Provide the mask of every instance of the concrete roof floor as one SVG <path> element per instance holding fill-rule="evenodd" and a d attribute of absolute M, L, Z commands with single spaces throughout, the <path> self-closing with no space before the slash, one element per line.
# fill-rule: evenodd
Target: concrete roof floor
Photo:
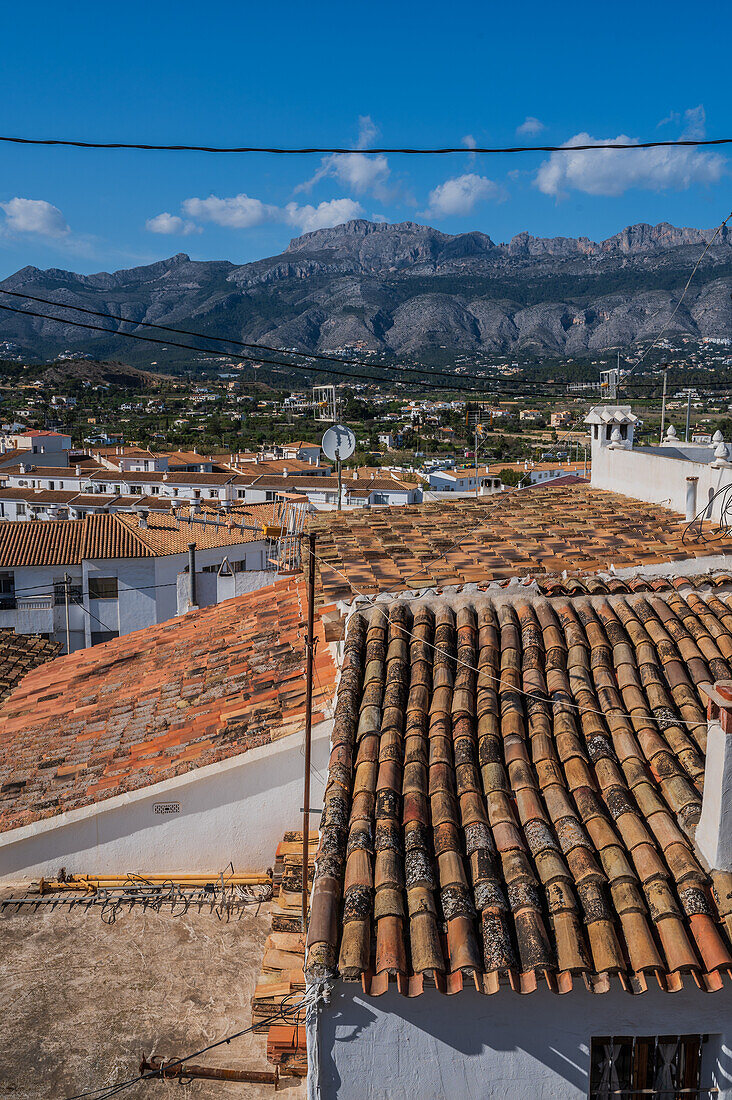
<path fill-rule="evenodd" d="M 265 940 L 270 928 L 269 903 L 247 906 L 227 924 L 208 912 L 172 915 L 169 906 L 158 913 L 138 907 L 120 914 L 112 926 L 101 921 L 99 907 L 66 906 L 0 910 L 0 974 L 5 1004 L 13 1009 L 3 1014 L 3 1040 L 0 1044 L 0 1095 L 11 1095 L 16 1100 L 54 1100 L 136 1075 L 142 1052 L 179 1058 L 251 1024 L 251 998 L 260 972 Z M 225 1096 L 243 1095 L 252 1100 L 273 1096 L 272 1085 L 196 1081 L 183 1085 L 144 1081 L 124 1092 L 130 1100 L 152 1100 L 152 1091 L 200 1100 L 224 1100 Z M 228 1068 L 273 1069 L 266 1061 L 266 1034 L 249 1034 L 198 1059 L 201 1064 Z M 305 1100 L 305 1083 L 299 1078 L 282 1079 L 278 1093 L 286 1100 Z M 20 896 L 25 888 L 3 888 L 0 899 L 11 893 Z"/>

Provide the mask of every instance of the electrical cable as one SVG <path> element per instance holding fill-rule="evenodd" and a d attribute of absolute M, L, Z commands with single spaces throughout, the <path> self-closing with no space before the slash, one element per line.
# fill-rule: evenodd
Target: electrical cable
<path fill-rule="evenodd" d="M 326 374 L 352 380 L 365 381 L 373 384 L 384 383 L 434 390 L 444 393 L 451 390 L 455 392 L 475 392 L 474 388 L 433 384 L 423 380 L 408 381 L 342 371 L 331 368 L 294 363 L 281 359 L 268 359 L 258 356 L 226 352 L 227 358 L 264 366 L 284 367 L 304 373 Z M 68 326 L 99 332 L 114 337 L 120 337 L 164 346 L 181 348 L 194 351 L 201 355 L 221 359 L 224 353 L 220 350 L 202 348 L 172 340 L 164 340 L 149 336 L 110 330 L 97 325 L 4 305 L 0 305 L 0 310 L 17 314 L 34 317 Z M 403 369 L 382 366 L 376 369 L 383 371 Z M 496 390 L 489 387 L 485 392 L 490 393 Z"/>
<path fill-rule="evenodd" d="M 705 256 L 718 236 L 732 218 L 732 210 L 716 229 L 713 235 L 709 240 L 691 272 L 678 301 L 668 320 L 653 341 L 625 377 L 627 377 L 636 371 L 645 358 L 654 348 L 668 329 L 681 306 L 692 281 Z M 616 389 L 622 388 L 625 380 L 618 379 Z M 660 308 L 651 319 L 651 323 L 658 316 L 661 311 Z"/>
<path fill-rule="evenodd" d="M 190 330 L 138 320 L 124 318 L 108 313 L 79 306 L 62 303 L 54 300 L 0 288 L 0 293 L 10 296 L 119 322 L 121 324 L 127 324 L 194 337 L 198 339 L 219 342 L 245 348 L 295 356 L 321 361 L 401 372 L 426 374 L 430 377 L 440 377 L 455 378 L 455 372 L 409 366 L 401 366 L 371 362 L 361 359 L 355 359 L 303 350 L 296 350 L 259 343 L 251 343 L 229 338 L 208 335 Z M 482 382 L 490 381 L 487 377 L 461 374 L 461 378 L 478 380 Z"/>
<path fill-rule="evenodd" d="M 554 699 L 528 692 L 501 678 L 489 674 L 485 670 L 472 665 L 446 650 L 420 638 L 399 623 L 399 629 L 409 636 L 422 642 L 438 653 L 482 677 L 498 684 L 504 684 L 514 692 L 526 698 L 552 706 L 571 708 L 583 714 L 594 714 L 605 718 L 606 711 L 583 706 L 563 699 Z M 656 718 L 652 713 L 649 705 L 646 718 L 665 728 L 669 725 L 694 728 L 702 723 L 676 719 L 672 722 L 667 718 Z M 338 573 L 348 584 L 354 594 L 369 599 L 373 598 L 359 591 L 343 572 L 324 559 L 317 557 L 318 561 L 334 572 Z M 611 713 L 627 719 L 632 722 L 634 718 L 632 714 L 612 709 Z M 399 597 L 402 593 L 395 591 L 379 592 L 379 596 L 388 595 Z"/>
<path fill-rule="evenodd" d="M 156 151 L 177 151 L 236 154 L 262 153 L 282 155 L 337 154 L 352 154 L 356 152 L 366 155 L 383 154 L 424 155 L 467 154 L 572 153 L 579 151 L 609 150 L 614 151 L 675 147 L 708 147 L 732 144 L 732 138 L 700 139 L 685 139 L 639 142 L 605 142 L 578 144 L 490 147 L 465 145 L 437 147 L 380 146 L 357 149 L 339 146 L 312 146 L 296 147 L 274 146 L 224 146 L 119 142 L 99 142 L 63 139 L 44 139 L 9 136 L 0 136 L 0 142 L 32 146 L 59 146 L 86 149 Z"/>
<path fill-rule="evenodd" d="M 281 1018 L 286 1019 L 291 1015 L 297 1013 L 307 1003 L 305 997 L 303 1000 L 280 1011 L 274 1015 L 251 1025 L 247 1028 L 226 1037 L 184 1057 L 165 1064 L 165 1070 L 174 1068 L 236 1039 L 253 1031 L 257 1028 L 265 1026 Z M 121 1092 L 143 1080 L 158 1077 L 164 1078 L 164 1071 L 153 1070 L 110 1086 L 101 1086 L 96 1089 L 92 1089 L 63 1098 L 66 1100 L 84 1100 L 89 1097 L 95 1097 L 95 1100 L 104 1100 Z M 294 995 L 294 991 L 283 998 L 282 1006 Z"/>

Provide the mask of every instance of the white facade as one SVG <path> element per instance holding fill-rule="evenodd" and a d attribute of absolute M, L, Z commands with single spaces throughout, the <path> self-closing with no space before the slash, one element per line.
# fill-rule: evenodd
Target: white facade
<path fill-rule="evenodd" d="M 592 450 L 592 466 L 591 481 L 593 487 L 610 490 L 643 501 L 661 504 L 685 516 L 689 521 L 697 517 L 706 520 L 718 521 L 732 491 L 732 448 L 716 437 L 710 446 L 683 443 L 677 439 L 673 426 L 669 428 L 662 444 L 655 447 L 634 447 L 633 442 L 633 418 L 629 407 L 597 406 L 585 420 L 590 426 Z M 727 486 L 731 486 L 729 494 L 719 492 Z"/>
<path fill-rule="evenodd" d="M 455 492 L 462 493 L 475 492 L 476 486 L 495 490 L 503 487 L 499 477 L 479 472 L 477 478 L 474 470 L 467 469 L 455 470 L 440 469 L 428 472 L 429 490 L 435 492 Z"/>
<path fill-rule="evenodd" d="M 689 975 L 684 990 L 670 994 L 653 987 L 637 997 L 617 989 L 604 994 L 592 994 L 577 980 L 573 991 L 561 996 L 542 988 L 523 996 L 505 988 L 488 997 L 468 988 L 450 997 L 431 990 L 411 999 L 391 990 L 377 998 L 366 997 L 357 984 L 338 982 L 332 992 L 330 1004 L 322 1007 L 318 1020 L 320 1097 L 324 1100 L 428 1100 L 586 1100 L 590 1093 L 590 1052 L 593 1037 L 707 1035 L 702 1051 L 701 1084 L 706 1091 L 690 1094 L 690 1098 L 732 1098 L 732 990 L 727 986 L 715 993 L 700 992 Z M 313 1024 L 309 1025 L 308 1048 L 313 1049 Z"/>
<path fill-rule="evenodd" d="M 21 566 L 0 571 L 0 579 L 12 581 L 0 598 L 0 628 L 11 629 L 20 634 L 42 634 L 60 643 L 66 653 L 66 604 L 63 587 L 65 573 L 70 576 L 71 594 L 69 609 L 71 652 L 170 619 L 178 614 L 178 576 L 188 568 L 188 553 L 183 552 L 156 557 L 95 559 L 72 565 L 42 566 Z M 259 540 L 236 545 L 196 550 L 197 571 L 217 570 L 226 559 L 232 572 L 251 569 L 257 574 L 267 567 L 267 540 Z M 99 578 L 116 581 L 117 597 L 97 598 L 94 581 Z M 274 574 L 268 572 L 268 584 Z"/>
<path fill-rule="evenodd" d="M 17 880 L 55 876 L 62 865 L 68 873 L 87 874 L 214 872 L 233 862 L 236 871 L 261 871 L 272 865 L 275 851 L 285 831 L 301 827 L 303 764 L 301 731 L 233 757 L 158 783 L 0 834 L 0 879 Z M 323 784 L 317 772 L 327 769 L 331 719 L 313 728 L 313 805 L 319 802 Z"/>

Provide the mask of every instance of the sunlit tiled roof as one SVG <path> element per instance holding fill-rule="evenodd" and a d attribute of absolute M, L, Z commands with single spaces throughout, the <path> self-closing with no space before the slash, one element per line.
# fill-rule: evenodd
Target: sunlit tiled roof
<path fill-rule="evenodd" d="M 614 567 L 620 569 L 732 552 L 732 537 L 716 538 L 711 542 L 685 545 L 682 538 L 686 525 L 682 517 L 660 505 L 646 503 L 584 485 L 556 489 L 550 486 L 503 492 L 477 501 L 442 502 L 382 509 L 321 513 L 309 520 L 317 535 L 319 585 L 326 597 L 352 599 L 354 591 L 370 595 L 383 591 L 489 581 L 543 574 L 594 573 Z"/>
<path fill-rule="evenodd" d="M 224 516 L 205 525 L 188 519 L 188 509 L 181 520 L 168 513 L 150 512 L 146 527 L 142 527 L 139 513 L 118 512 L 106 514 L 91 514 L 77 520 L 29 520 L 7 521 L 0 523 L 0 568 L 46 565 L 77 564 L 87 559 L 152 557 L 185 552 L 192 541 L 201 549 L 238 545 L 263 538 L 260 532 L 226 526 Z M 247 508 L 247 516 L 238 520 L 253 525 L 257 522 L 272 522 L 274 505 L 264 504 Z M 99 502 L 105 503 L 109 498 L 102 497 Z"/>
<path fill-rule="evenodd" d="M 505 985 L 527 993 L 545 981 L 553 991 L 567 992 L 575 981 L 601 993 L 617 982 L 631 992 L 642 992 L 650 980 L 673 992 L 690 976 L 704 990 L 718 989 L 732 971 L 732 874 L 704 870 L 689 837 L 700 814 L 706 743 L 706 691 L 714 681 L 732 678 L 732 614 L 728 587 L 723 596 L 682 587 L 683 594 L 544 599 L 515 596 L 389 601 L 351 617 L 338 696 L 309 935 L 311 972 L 335 971 L 379 995 L 395 979 L 401 991 L 414 996 L 428 984 L 453 993 L 466 981 L 488 994 Z"/>
<path fill-rule="evenodd" d="M 0 832 L 131 790 L 237 755 L 302 729 L 305 697 L 304 658 L 305 591 L 301 580 L 280 580 L 272 586 L 63 657 L 28 675 L 0 709 Z M 318 620 L 314 722 L 321 721 L 334 692 L 335 670 Z"/>

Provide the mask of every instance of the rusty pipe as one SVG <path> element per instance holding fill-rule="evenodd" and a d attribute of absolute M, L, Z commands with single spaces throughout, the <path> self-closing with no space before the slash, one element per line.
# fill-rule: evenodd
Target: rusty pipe
<path fill-rule="evenodd" d="M 239 1070 L 203 1066 L 191 1063 L 182 1063 L 174 1059 L 165 1060 L 153 1055 L 149 1059 L 143 1054 L 140 1065 L 140 1075 L 153 1073 L 160 1079 L 179 1078 L 183 1077 L 190 1078 L 223 1080 L 268 1084 L 272 1084 L 276 1091 L 279 1081 L 279 1070 L 277 1066 L 273 1071 Z"/>

